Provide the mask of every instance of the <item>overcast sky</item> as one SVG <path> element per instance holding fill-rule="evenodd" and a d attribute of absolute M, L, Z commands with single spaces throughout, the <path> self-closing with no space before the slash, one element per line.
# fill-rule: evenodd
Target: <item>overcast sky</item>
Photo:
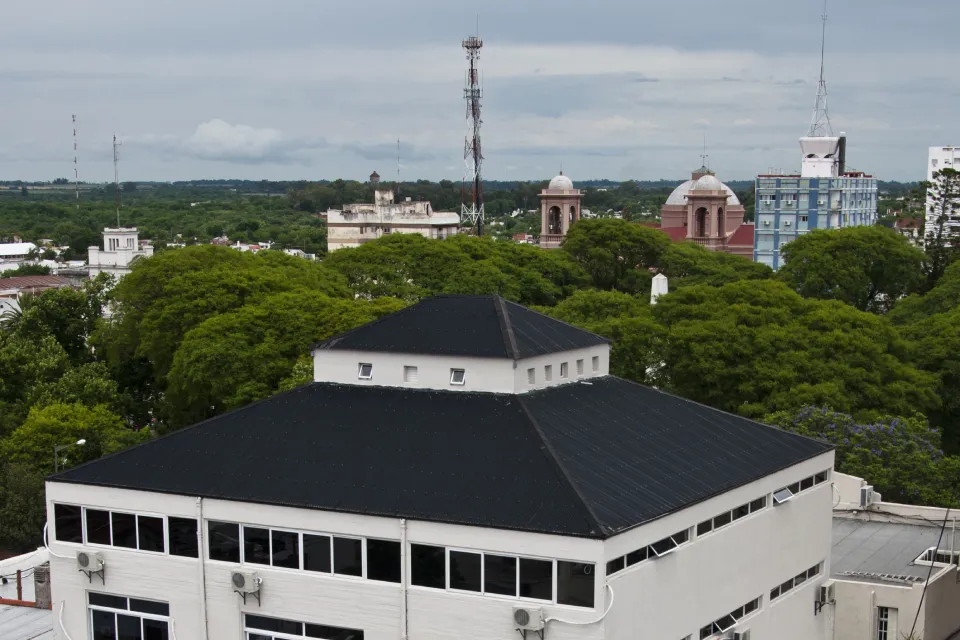
<path fill-rule="evenodd" d="M 460 40 L 476 31 L 478 10 L 483 49 L 485 178 L 498 180 L 550 178 L 561 167 L 574 179 L 679 179 L 700 164 L 704 134 L 712 168 L 725 179 L 747 179 L 773 167 L 796 171 L 801 163 L 797 139 L 810 124 L 819 70 L 821 3 L 817 0 L 687 0 L 680 2 L 621 0 L 487 0 L 470 4 L 459 0 L 270 0 L 35 0 L 5 4 L 0 28 L 0 179 L 47 180 L 73 176 L 71 114 L 78 115 L 80 180 L 112 181 L 111 135 L 121 138 L 121 180 L 177 180 L 207 178 L 290 179 L 365 179 L 373 169 L 390 179 L 397 171 L 396 142 L 400 139 L 402 179 L 460 179 L 466 121 L 462 93 L 466 64 Z M 922 180 L 928 145 L 960 144 L 959 3 L 955 0 L 832 0 L 827 31 L 827 81 L 833 130 L 848 133 L 849 165 L 887 179 Z"/>

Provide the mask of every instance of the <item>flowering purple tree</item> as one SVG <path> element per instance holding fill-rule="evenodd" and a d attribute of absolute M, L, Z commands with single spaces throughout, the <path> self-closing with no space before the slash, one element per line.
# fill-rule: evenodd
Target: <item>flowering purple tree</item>
<path fill-rule="evenodd" d="M 834 411 L 825 407 L 806 406 L 798 410 L 767 415 L 764 422 L 790 432 L 827 442 L 836 446 L 836 471 L 866 478 L 887 501 L 936 506 L 958 506 L 960 502 L 960 457 L 945 455 L 940 444 L 940 432 L 930 426 L 922 416 L 906 417 L 884 417 L 869 423 L 858 422 L 851 415 Z"/>

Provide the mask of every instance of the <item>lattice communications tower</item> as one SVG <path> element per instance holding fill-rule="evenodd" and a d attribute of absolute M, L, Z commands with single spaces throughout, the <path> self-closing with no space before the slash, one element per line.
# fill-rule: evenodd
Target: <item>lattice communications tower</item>
<path fill-rule="evenodd" d="M 826 136 L 833 137 L 833 132 L 829 117 L 827 103 L 827 92 L 825 78 L 825 34 L 827 19 L 827 2 L 824 0 L 824 10 L 822 16 L 821 62 L 818 91 L 816 98 L 815 107 L 810 128 L 808 133 L 808 137 L 822 137 Z"/>
<path fill-rule="evenodd" d="M 481 111 L 482 89 L 479 76 L 478 63 L 480 50 L 483 45 L 479 37 L 472 36 L 463 41 L 462 46 L 466 52 L 469 65 L 464 92 L 464 96 L 467 104 L 466 115 L 468 123 L 468 132 L 465 142 L 464 152 L 465 170 L 462 185 L 461 225 L 474 228 L 477 235 L 483 235 L 484 211 L 481 168 L 483 159 L 480 132 L 482 122 Z"/>

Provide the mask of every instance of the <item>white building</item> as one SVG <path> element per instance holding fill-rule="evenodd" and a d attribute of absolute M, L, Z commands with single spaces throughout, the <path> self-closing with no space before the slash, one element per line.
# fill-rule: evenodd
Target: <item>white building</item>
<path fill-rule="evenodd" d="M 185 640 L 246 640 L 320 638 L 343 640 L 504 640 L 515 637 L 606 640 L 727 638 L 750 630 L 756 640 L 826 639 L 828 616 L 814 615 L 815 594 L 830 572 L 832 447 L 611 376 L 608 340 L 493 296 L 442 296 L 427 300 L 313 347 L 316 382 L 121 453 L 61 473 L 46 482 L 51 572 L 58 639 L 157 638 Z M 788 579 L 792 588 L 770 595 Z"/>
<path fill-rule="evenodd" d="M 153 256 L 154 248 L 148 244 L 141 246 L 136 228 L 105 228 L 103 233 L 104 243 L 103 249 L 93 246 L 89 247 L 88 252 L 89 278 L 93 279 L 101 273 L 108 273 L 119 279 L 131 271 L 131 262 L 138 258 Z"/>
<path fill-rule="evenodd" d="M 393 189 L 379 187 L 379 176 L 375 172 L 371 176 L 375 199 L 374 204 L 345 204 L 342 210 L 329 209 L 327 215 L 328 253 L 343 248 L 357 247 L 364 243 L 391 233 L 416 233 L 428 238 L 442 239 L 459 233 L 460 219 L 458 214 L 451 212 L 434 212 L 429 202 L 413 201 L 408 196 L 403 202 L 395 202 Z"/>
<path fill-rule="evenodd" d="M 0 244 L 0 261 L 8 261 L 17 262 L 25 260 L 31 252 L 36 250 L 37 246 L 33 243 L 29 242 L 18 242 L 14 243 L 4 243 Z"/>
<path fill-rule="evenodd" d="M 960 147 L 954 146 L 947 146 L 943 147 L 929 147 L 927 166 L 927 182 L 934 182 L 934 174 L 944 169 L 954 169 L 960 172 Z M 938 219 L 944 212 L 934 203 L 933 198 L 928 196 L 926 211 L 926 234 L 934 232 Z M 951 220 L 949 226 L 955 232 L 960 231 L 960 220 Z M 955 206 L 955 215 L 960 217 L 960 201 Z"/>

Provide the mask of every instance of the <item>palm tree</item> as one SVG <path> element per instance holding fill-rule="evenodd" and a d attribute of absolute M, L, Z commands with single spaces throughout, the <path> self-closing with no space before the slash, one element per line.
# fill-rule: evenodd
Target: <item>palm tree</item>
<path fill-rule="evenodd" d="M 0 330 L 10 333 L 13 333 L 20 325 L 22 321 L 24 313 L 34 304 L 34 296 L 28 294 L 21 297 L 17 302 L 17 306 L 10 306 L 0 314 Z"/>

